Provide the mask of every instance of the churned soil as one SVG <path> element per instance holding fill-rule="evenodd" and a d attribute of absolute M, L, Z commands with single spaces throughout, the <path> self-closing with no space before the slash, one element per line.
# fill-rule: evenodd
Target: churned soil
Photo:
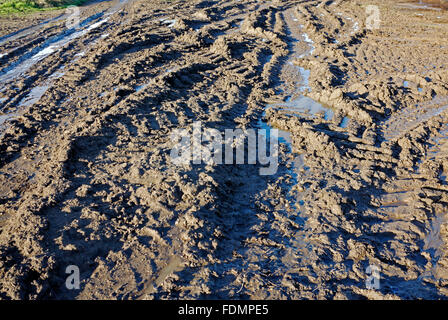
<path fill-rule="evenodd" d="M 438 7 L 417 7 L 415 2 L 385 0 L 321 1 L 225 1 L 100 1 L 81 8 L 79 28 L 68 29 L 65 12 L 40 13 L 19 21 L 0 17 L 0 299 L 319 299 L 445 299 L 448 295 L 448 109 L 448 12 Z M 204 129 L 278 129 L 290 136 L 280 144 L 278 170 L 274 175 L 260 176 L 261 164 L 174 164 L 170 156 L 173 145 L 170 134 L 177 129 L 190 130 L 199 121 Z M 80 290 L 68 290 L 66 267 L 80 268 Z M 379 268 L 379 288 L 366 286 L 369 265 Z"/>

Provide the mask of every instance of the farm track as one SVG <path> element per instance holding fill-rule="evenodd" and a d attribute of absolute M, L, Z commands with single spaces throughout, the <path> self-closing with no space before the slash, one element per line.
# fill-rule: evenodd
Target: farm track
<path fill-rule="evenodd" d="M 448 35 L 448 12 L 398 7 L 394 1 L 368 1 L 381 9 L 381 24 L 379 30 L 366 29 L 365 1 L 152 1 L 97 2 L 83 9 L 80 29 L 67 30 L 63 16 L 45 17 L 19 28 L 3 27 L 0 42 L 0 120 L 7 119 L 0 128 L 0 299 L 359 299 L 445 299 L 448 295 L 448 185 L 445 178 L 448 172 L 448 48 L 444 42 Z M 226 129 L 276 128 L 290 133 L 290 144 L 281 144 L 278 172 L 270 177 L 258 174 L 262 165 L 173 164 L 170 158 L 172 130 L 188 129 L 199 120 L 203 128 Z M 294 116 L 278 105 L 301 96 L 322 104 L 333 115 Z M 81 290 L 68 290 L 65 286 L 67 265 L 80 267 Z M 366 289 L 367 267 L 378 266 L 381 276 L 379 290 Z M 306 83 L 307 91 L 298 90 Z"/>

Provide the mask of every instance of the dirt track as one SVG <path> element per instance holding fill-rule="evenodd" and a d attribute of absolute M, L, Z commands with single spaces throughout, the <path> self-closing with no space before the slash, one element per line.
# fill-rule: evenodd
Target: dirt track
<path fill-rule="evenodd" d="M 127 2 L 100 2 L 83 8 L 80 29 L 68 31 L 60 12 L 37 17 L 21 25 L 1 20 L 0 49 L 0 122 L 0 299 L 176 299 L 180 298 L 275 299 L 445 299 L 448 295 L 448 185 L 445 178 L 448 173 L 448 12 L 430 8 L 423 10 L 389 1 L 187 1 L 165 2 L 136 0 Z M 291 134 L 291 141 L 281 144 L 279 169 L 274 176 L 259 175 L 260 165 L 191 164 L 180 167 L 172 164 L 170 135 L 174 129 L 190 129 L 196 120 L 204 127 L 218 129 L 277 128 Z M 80 267 L 81 290 L 68 290 L 65 285 L 67 265 Z M 366 5 L 377 5 L 382 15 L 379 29 L 369 30 L 366 25 Z M 367 267 L 380 268 L 380 289 L 366 289 Z M 310 103 L 316 106 L 317 112 L 305 112 Z"/>

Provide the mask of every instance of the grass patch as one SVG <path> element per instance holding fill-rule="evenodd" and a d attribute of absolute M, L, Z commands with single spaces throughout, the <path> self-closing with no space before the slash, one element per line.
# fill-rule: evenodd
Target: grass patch
<path fill-rule="evenodd" d="M 63 9 L 71 5 L 75 5 L 80 6 L 88 0 L 69 0 L 55 1 L 47 0 L 38 2 L 30 0 L 6 0 L 4 1 L 0 0 L 0 15 L 25 14 L 40 11 L 45 11 Z"/>

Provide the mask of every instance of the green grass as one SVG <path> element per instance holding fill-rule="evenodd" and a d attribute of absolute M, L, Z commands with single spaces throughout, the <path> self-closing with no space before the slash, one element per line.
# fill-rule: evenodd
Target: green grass
<path fill-rule="evenodd" d="M 0 0 L 0 15 L 25 14 L 40 11 L 44 11 L 61 9 L 65 8 L 70 5 L 80 5 L 87 1 L 85 0 L 75 0 L 49 1 L 45 1 L 44 4 L 35 2 L 31 0 Z"/>

